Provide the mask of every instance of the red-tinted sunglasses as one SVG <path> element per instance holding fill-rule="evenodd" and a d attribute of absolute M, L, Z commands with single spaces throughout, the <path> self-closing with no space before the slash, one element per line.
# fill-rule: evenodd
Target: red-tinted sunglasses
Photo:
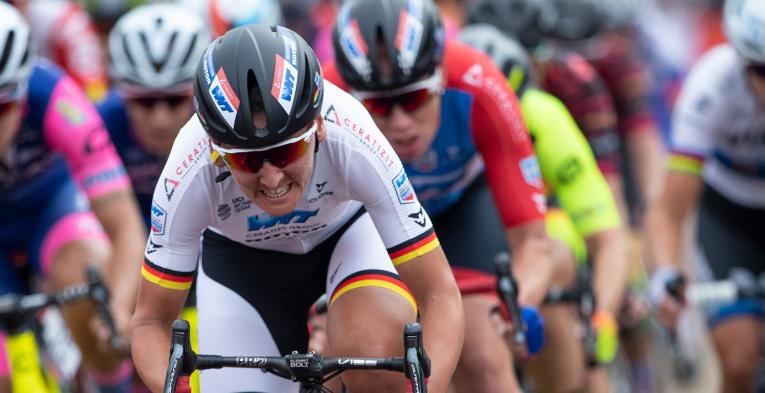
<path fill-rule="evenodd" d="M 165 96 L 136 96 L 128 97 L 128 99 L 137 104 L 147 109 L 153 109 L 158 103 L 164 102 L 171 108 L 175 108 L 180 105 L 187 103 L 192 97 L 188 95 L 167 95 Z"/>
<path fill-rule="evenodd" d="M 765 78 L 765 64 L 761 64 L 753 63 L 747 66 L 747 70 L 757 75 L 758 77 Z"/>
<path fill-rule="evenodd" d="M 225 163 L 230 169 L 252 173 L 256 173 L 260 171 L 266 161 L 278 168 L 281 169 L 292 163 L 304 155 L 308 150 L 310 145 L 311 137 L 318 129 L 318 124 L 315 122 L 305 133 L 287 140 L 271 147 L 259 149 L 228 149 L 220 146 L 213 142 L 211 145 L 213 150 L 219 154 Z"/>
<path fill-rule="evenodd" d="M 366 108 L 371 114 L 379 116 L 389 116 L 392 110 L 395 105 L 400 105 L 403 110 L 407 112 L 413 112 L 419 109 L 434 97 L 441 94 L 441 88 L 442 76 L 439 70 L 430 77 L 424 80 L 387 92 L 382 93 L 376 92 L 354 92 L 355 96 L 360 99 Z"/>

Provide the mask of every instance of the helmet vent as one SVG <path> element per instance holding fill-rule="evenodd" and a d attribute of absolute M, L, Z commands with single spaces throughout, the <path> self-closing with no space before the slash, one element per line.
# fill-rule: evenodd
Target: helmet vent
<path fill-rule="evenodd" d="M 130 63 L 131 67 L 135 67 L 136 65 L 130 50 L 130 46 L 128 42 L 127 41 L 127 36 L 123 34 L 122 39 L 122 48 L 124 48 L 125 56 L 128 62 Z"/>
<path fill-rule="evenodd" d="M 13 47 L 15 35 L 15 31 L 10 31 L 6 39 L 2 55 L 0 55 L 0 72 L 4 70 L 9 60 L 11 51 Z"/>
<path fill-rule="evenodd" d="M 196 34 L 194 35 L 193 35 L 189 44 L 188 43 L 188 48 L 186 53 L 184 55 L 180 64 L 183 65 L 181 66 L 186 65 L 190 58 L 196 47 L 196 43 L 200 35 Z"/>

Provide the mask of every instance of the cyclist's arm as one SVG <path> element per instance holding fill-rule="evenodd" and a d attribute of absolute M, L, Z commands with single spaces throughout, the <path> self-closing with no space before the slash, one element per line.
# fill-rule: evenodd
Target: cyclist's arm
<path fill-rule="evenodd" d="M 550 252 L 550 242 L 545 229 L 543 217 L 546 208 L 541 176 L 528 133 L 520 112 L 518 101 L 506 82 L 500 70 L 490 61 L 484 61 L 484 55 L 477 53 L 469 59 L 482 69 L 481 86 L 464 83 L 462 87 L 474 95 L 472 134 L 475 144 L 485 163 L 487 180 L 513 254 L 513 270 L 520 283 L 519 302 L 535 307 L 540 304 L 550 284 L 552 276 L 552 264 Z"/>
<path fill-rule="evenodd" d="M 152 392 L 161 392 L 163 387 L 165 374 L 168 366 L 168 357 L 170 346 L 170 339 L 173 321 L 178 318 L 188 293 L 188 289 L 182 290 L 169 289 L 145 280 L 141 280 L 136 310 L 131 323 L 131 331 L 132 337 L 131 350 L 133 361 L 143 381 Z"/>
<path fill-rule="evenodd" d="M 67 76 L 61 76 L 53 90 L 44 120 L 45 137 L 48 144 L 63 154 L 72 173 L 85 191 L 91 202 L 92 209 L 99 219 L 110 239 L 113 251 L 105 272 L 105 277 L 112 293 L 112 301 L 120 328 L 126 328 L 127 319 L 134 304 L 137 285 L 137 276 L 145 240 L 145 231 L 133 192 L 121 161 L 98 114 L 77 85 Z"/>
<path fill-rule="evenodd" d="M 147 244 L 141 269 L 136 310 L 132 320 L 131 340 L 133 357 L 137 369 L 142 378 L 155 393 L 161 391 L 167 366 L 169 350 L 169 339 L 172 323 L 179 315 L 197 267 L 201 233 L 212 223 L 212 204 L 209 194 L 212 181 L 203 171 L 209 163 L 209 141 L 196 117 L 192 117 L 183 129 L 179 132 L 160 178 L 177 179 L 177 186 L 170 197 L 165 191 L 163 182 L 159 182 L 155 188 L 151 211 L 151 230 Z M 183 167 L 183 175 L 176 172 L 178 167 Z M 193 161 L 187 157 L 197 157 Z"/>
<path fill-rule="evenodd" d="M 531 89 L 521 98 L 521 108 L 530 131 L 534 137 L 534 144 L 545 181 L 556 195 L 558 201 L 572 219 L 578 231 L 586 240 L 589 253 L 593 258 L 595 274 L 594 285 L 599 308 L 604 309 L 615 315 L 619 308 L 626 285 L 628 270 L 625 245 L 621 230 L 619 216 L 614 199 L 606 182 L 584 137 L 566 108 L 556 97 L 539 90 Z"/>
<path fill-rule="evenodd" d="M 420 320 L 423 326 L 426 349 L 433 363 L 433 372 L 428 383 L 429 391 L 436 392 L 446 392 L 452 374 L 457 363 L 462 345 L 464 324 L 462 307 L 460 295 L 442 248 L 439 246 L 429 252 L 397 266 L 398 273 L 411 292 L 417 302 L 418 308 L 421 314 Z"/>
<path fill-rule="evenodd" d="M 703 182 L 701 175 L 705 158 L 709 156 L 714 146 L 714 139 L 712 133 L 722 113 L 726 110 L 717 89 L 725 82 L 715 80 L 714 76 L 720 75 L 712 56 L 707 54 L 694 68 L 687 78 L 678 98 L 672 120 L 671 150 L 667 163 L 668 170 L 658 200 L 650 206 L 647 212 L 644 237 L 649 251 L 649 262 L 657 267 L 666 266 L 679 268 L 686 217 L 695 209 L 701 190 Z"/>

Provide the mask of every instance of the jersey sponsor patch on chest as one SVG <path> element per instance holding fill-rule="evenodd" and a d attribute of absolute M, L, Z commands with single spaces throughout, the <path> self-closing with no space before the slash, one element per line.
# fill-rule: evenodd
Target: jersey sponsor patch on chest
<path fill-rule="evenodd" d="M 319 222 L 309 222 L 311 218 L 317 216 L 320 209 L 312 210 L 296 210 L 288 214 L 274 217 L 264 213 L 247 217 L 247 232 L 246 242 L 254 242 L 265 241 L 275 239 L 287 239 L 296 237 L 325 228 L 327 224 Z"/>
<path fill-rule="evenodd" d="M 519 163 L 522 175 L 526 183 L 535 187 L 541 188 L 543 185 L 542 180 L 541 171 L 539 167 L 538 161 L 536 156 L 532 155 L 522 159 Z"/>
<path fill-rule="evenodd" d="M 397 195 L 400 204 L 405 204 L 415 203 L 414 191 L 412 186 L 407 177 L 406 172 L 402 169 L 400 173 L 392 180 L 393 185 Z"/>

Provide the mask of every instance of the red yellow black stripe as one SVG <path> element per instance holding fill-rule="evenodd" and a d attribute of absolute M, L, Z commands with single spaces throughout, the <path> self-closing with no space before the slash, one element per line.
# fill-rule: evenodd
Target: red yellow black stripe
<path fill-rule="evenodd" d="M 401 296 L 411 305 L 415 313 L 417 313 L 417 305 L 415 300 L 404 283 L 399 278 L 396 274 L 390 272 L 379 270 L 367 270 L 352 275 L 345 278 L 335 289 L 330 298 L 329 304 L 331 305 L 341 296 L 351 290 L 364 287 L 376 287 L 388 289 Z"/>
<path fill-rule="evenodd" d="M 432 228 L 421 235 L 401 244 L 387 250 L 394 265 L 398 265 L 407 262 L 416 257 L 423 255 L 439 246 L 439 242 L 434 230 Z"/>
<path fill-rule="evenodd" d="M 184 290 L 190 288 L 194 276 L 194 272 L 179 272 L 164 268 L 145 260 L 141 270 L 142 277 L 147 280 L 162 287 L 170 289 Z"/>

